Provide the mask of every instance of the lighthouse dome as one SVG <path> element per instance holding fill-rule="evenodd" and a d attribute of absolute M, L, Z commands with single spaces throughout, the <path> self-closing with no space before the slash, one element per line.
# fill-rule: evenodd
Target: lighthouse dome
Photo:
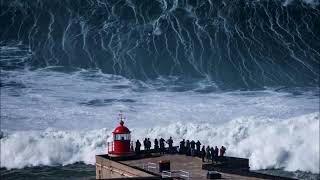
<path fill-rule="evenodd" d="M 114 129 L 113 133 L 116 134 L 129 134 L 130 132 L 130 130 L 125 126 L 124 125 L 124 121 L 121 120 L 119 126 Z"/>

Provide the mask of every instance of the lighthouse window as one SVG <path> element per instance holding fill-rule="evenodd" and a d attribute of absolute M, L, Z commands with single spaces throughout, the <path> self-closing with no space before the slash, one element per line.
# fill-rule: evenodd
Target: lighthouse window
<path fill-rule="evenodd" d="M 130 134 L 115 134 L 114 139 L 115 140 L 130 140 Z"/>

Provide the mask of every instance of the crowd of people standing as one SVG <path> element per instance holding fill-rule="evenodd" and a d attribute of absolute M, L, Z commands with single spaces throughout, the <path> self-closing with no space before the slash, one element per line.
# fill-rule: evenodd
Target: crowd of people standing
<path fill-rule="evenodd" d="M 168 144 L 167 152 L 170 153 L 174 153 L 173 142 L 172 137 L 170 137 L 167 141 L 162 138 L 158 139 L 160 140 L 156 139 L 154 141 L 154 147 L 153 151 L 155 152 L 159 152 L 161 154 L 165 154 L 166 150 L 166 145 L 164 144 Z M 149 151 L 151 150 L 151 146 L 152 146 L 150 139 L 151 138 L 145 138 L 143 142 L 144 148 L 144 150 Z M 138 139 L 135 144 L 135 149 L 134 151 L 138 154 L 140 153 L 141 149 L 141 143 Z M 134 147 L 130 148 L 133 149 L 133 148 Z"/>
<path fill-rule="evenodd" d="M 223 157 L 227 149 L 223 146 L 219 149 L 217 146 L 213 147 L 203 145 L 201 143 L 199 140 L 196 142 L 193 140 L 187 140 L 183 139 L 180 143 L 179 147 L 174 149 L 173 145 L 173 141 L 171 136 L 168 140 L 166 140 L 162 138 L 158 139 L 154 139 L 154 147 L 153 151 L 155 152 L 159 152 L 161 154 L 169 153 L 170 154 L 175 153 L 184 154 L 188 156 L 194 156 L 201 157 L 203 162 L 207 161 L 207 162 L 211 160 L 212 162 L 218 158 L 219 157 Z M 145 138 L 143 142 L 144 148 L 147 152 L 151 150 L 152 142 L 151 144 L 150 138 Z M 141 150 L 141 144 L 139 140 L 137 140 L 135 144 L 135 151 L 138 155 L 139 154 Z M 168 148 L 166 148 L 166 143 L 168 146 Z"/>

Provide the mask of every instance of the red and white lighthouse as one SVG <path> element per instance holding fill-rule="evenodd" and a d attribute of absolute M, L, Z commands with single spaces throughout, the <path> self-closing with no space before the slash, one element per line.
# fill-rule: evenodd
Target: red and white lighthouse
<path fill-rule="evenodd" d="M 125 126 L 124 125 L 124 119 L 122 114 L 120 114 L 120 121 L 119 126 L 114 129 L 113 134 L 113 140 L 112 144 L 108 143 L 108 155 L 112 157 L 123 157 L 130 156 L 134 155 L 134 152 L 131 147 L 131 139 L 130 130 Z"/>

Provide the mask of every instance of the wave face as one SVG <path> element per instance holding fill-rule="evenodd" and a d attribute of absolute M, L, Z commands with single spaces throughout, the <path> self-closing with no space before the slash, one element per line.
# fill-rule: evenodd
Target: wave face
<path fill-rule="evenodd" d="M 250 165 L 251 169 L 264 169 L 283 168 L 290 171 L 302 170 L 308 172 L 319 173 L 319 146 L 315 146 L 319 141 L 319 136 L 315 136 L 319 131 L 319 113 L 314 113 L 280 121 L 275 119 L 237 118 L 221 126 L 217 124 L 214 128 L 211 124 L 199 124 L 180 122 L 174 123 L 168 126 L 157 126 L 153 128 L 139 128 L 132 129 L 133 137 L 141 139 L 145 137 L 157 138 L 161 136 L 166 138 L 173 137 L 177 146 L 179 141 L 183 138 L 190 139 L 197 137 L 202 143 L 216 145 L 225 144 L 228 148 L 227 155 L 245 157 L 250 158 Z M 106 140 L 112 141 L 108 135 L 112 133 L 112 129 L 104 129 L 88 131 L 84 132 L 80 131 L 62 131 L 52 129 L 48 129 L 44 131 L 21 131 L 6 135 L 1 141 L 1 166 L 9 168 L 21 168 L 26 166 L 47 165 L 63 164 L 64 165 L 81 161 L 90 164 L 94 164 L 95 160 L 93 155 L 106 152 Z"/>
<path fill-rule="evenodd" d="M 19 57 L 9 58 L 5 53 L 1 55 L 1 67 L 8 69 L 27 66 L 35 68 L 51 66 L 59 66 L 89 69 L 100 69 L 103 73 L 121 75 L 131 79 L 137 79 L 144 80 L 157 78 L 161 76 L 176 76 L 184 78 L 206 78 L 220 84 L 230 87 L 244 87 L 251 88 L 276 85 L 295 86 L 315 85 L 319 82 L 320 46 L 320 4 L 318 0 L 265 0 L 261 1 L 251 0 L 234 1 L 230 0 L 172 0 L 163 0 L 145 1 L 135 0 L 111 1 L 95 0 L 91 1 L 69 0 L 64 1 L 54 0 L 39 0 L 35 1 L 13 0 L 1 0 L 0 26 L 1 50 L 8 50 L 16 56 L 21 56 L 22 52 L 27 55 L 22 61 Z"/>

